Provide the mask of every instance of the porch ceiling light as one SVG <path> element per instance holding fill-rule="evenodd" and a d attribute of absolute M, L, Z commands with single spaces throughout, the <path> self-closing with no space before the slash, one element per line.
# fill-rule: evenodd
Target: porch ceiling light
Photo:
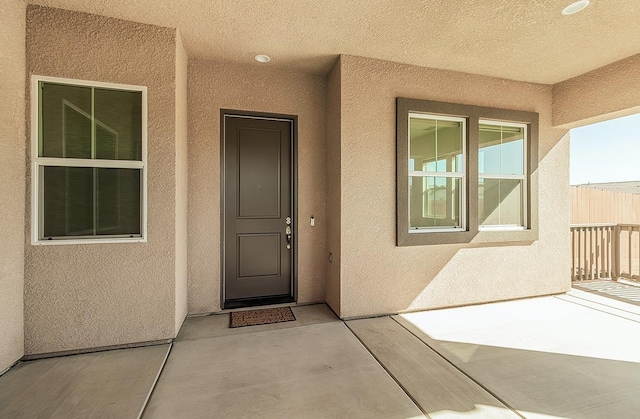
<path fill-rule="evenodd" d="M 562 11 L 562 15 L 571 15 L 579 12 L 583 10 L 590 4 L 590 0 L 580 0 L 566 6 Z"/>
<path fill-rule="evenodd" d="M 264 63 L 268 63 L 271 59 L 269 56 L 261 54 L 259 54 L 254 57 L 254 58 L 257 62 Z"/>

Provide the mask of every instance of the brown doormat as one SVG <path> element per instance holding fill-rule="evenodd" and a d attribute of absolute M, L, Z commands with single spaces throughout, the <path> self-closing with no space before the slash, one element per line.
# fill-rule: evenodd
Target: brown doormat
<path fill-rule="evenodd" d="M 231 315 L 231 328 L 284 322 L 295 321 L 296 319 L 290 307 L 282 307 L 280 308 L 273 308 L 253 310 L 232 312 Z"/>

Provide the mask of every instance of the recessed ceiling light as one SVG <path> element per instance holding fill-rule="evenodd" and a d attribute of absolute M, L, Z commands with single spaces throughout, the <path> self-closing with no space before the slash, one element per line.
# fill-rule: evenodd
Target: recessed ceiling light
<path fill-rule="evenodd" d="M 269 56 L 261 54 L 254 56 L 254 58 L 255 60 L 261 63 L 268 63 L 271 59 Z"/>
<path fill-rule="evenodd" d="M 563 9 L 562 14 L 565 15 L 571 15 L 579 12 L 586 8 L 590 3 L 590 0 L 579 0 L 569 5 Z"/>

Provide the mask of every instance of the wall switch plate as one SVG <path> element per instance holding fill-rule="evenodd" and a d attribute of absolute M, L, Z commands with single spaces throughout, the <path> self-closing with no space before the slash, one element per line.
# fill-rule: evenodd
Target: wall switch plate
<path fill-rule="evenodd" d="M 310 225 L 313 227 L 315 224 L 315 217 L 312 215 L 310 219 Z"/>

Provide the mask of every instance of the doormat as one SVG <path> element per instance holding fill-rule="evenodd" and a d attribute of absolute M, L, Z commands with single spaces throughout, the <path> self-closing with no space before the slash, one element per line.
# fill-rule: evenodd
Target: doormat
<path fill-rule="evenodd" d="M 279 308 L 271 308 L 254 310 L 231 312 L 231 328 L 268 324 L 292 321 L 296 321 L 296 319 L 290 307 L 283 307 Z"/>

